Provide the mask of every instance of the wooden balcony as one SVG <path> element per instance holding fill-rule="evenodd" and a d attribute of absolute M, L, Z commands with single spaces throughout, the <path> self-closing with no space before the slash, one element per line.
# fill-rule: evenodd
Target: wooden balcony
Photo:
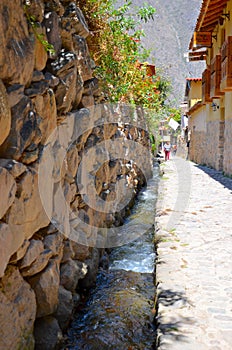
<path fill-rule="evenodd" d="M 212 59 L 210 67 L 211 78 L 210 81 L 210 98 L 218 98 L 224 94 L 224 92 L 222 92 L 220 88 L 221 80 L 221 55 L 217 55 Z"/>
<path fill-rule="evenodd" d="M 232 91 L 232 36 L 229 36 L 225 42 L 223 44 L 221 50 L 221 83 L 220 87 L 222 92 L 228 91 Z"/>
<path fill-rule="evenodd" d="M 202 103 L 207 103 L 212 101 L 212 99 L 210 97 L 210 80 L 211 76 L 210 69 L 205 69 L 202 75 Z"/>

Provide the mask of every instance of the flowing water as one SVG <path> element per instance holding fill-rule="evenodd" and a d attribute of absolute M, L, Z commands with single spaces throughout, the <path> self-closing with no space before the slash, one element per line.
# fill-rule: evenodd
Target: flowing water
<path fill-rule="evenodd" d="M 154 236 L 154 232 L 153 225 L 155 217 L 155 210 L 157 194 L 158 180 L 158 169 L 154 167 L 154 176 L 148 183 L 147 188 L 141 192 L 131 215 L 127 220 L 134 220 L 138 217 L 146 222 L 150 222 L 150 228 L 135 240 L 125 245 L 115 248 L 110 255 L 110 266 L 108 271 L 100 271 L 98 275 L 96 286 L 90 293 L 88 299 L 83 308 L 79 310 L 68 332 L 68 340 L 65 349 L 80 350 L 112 350 L 150 350 L 155 348 L 154 304 L 155 289 L 154 282 L 154 270 L 155 256 L 153 240 Z"/>

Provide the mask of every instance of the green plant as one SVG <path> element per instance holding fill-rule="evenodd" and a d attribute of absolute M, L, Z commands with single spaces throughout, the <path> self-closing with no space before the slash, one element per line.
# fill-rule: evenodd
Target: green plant
<path fill-rule="evenodd" d="M 186 247 L 190 245 L 187 243 L 182 243 L 181 245 L 182 247 Z"/>
<path fill-rule="evenodd" d="M 169 108 L 169 118 L 173 118 L 176 121 L 180 123 L 181 121 L 181 110 L 177 108 Z"/>
<path fill-rule="evenodd" d="M 78 4 L 84 13 L 88 23 L 92 35 L 88 42 L 92 56 L 97 65 L 96 74 L 100 79 L 106 98 L 112 102 L 123 102 L 142 106 L 150 111 L 153 111 L 153 117 L 155 117 L 155 113 L 164 105 L 164 101 L 168 92 L 169 82 L 163 79 L 158 74 L 147 74 L 148 63 L 144 61 L 149 57 L 149 51 L 144 48 L 141 43 L 141 39 L 144 34 L 141 28 L 141 21 L 144 22 L 154 19 L 155 8 L 145 3 L 142 7 L 131 7 L 132 2 L 126 0 L 123 6 L 116 8 L 114 0 L 86 0 L 88 1 L 79 0 Z"/>
<path fill-rule="evenodd" d="M 175 235 L 176 228 L 173 228 L 169 230 L 169 232 L 170 234 Z"/>
<path fill-rule="evenodd" d="M 48 42 L 45 38 L 45 35 L 42 33 L 38 33 L 39 24 L 38 23 L 36 20 L 35 16 L 31 15 L 29 11 L 30 6 L 30 2 L 26 2 L 26 3 L 24 6 L 24 12 L 26 16 L 28 23 L 30 24 L 34 34 L 37 39 L 43 46 L 46 52 L 51 53 L 49 54 L 54 55 L 55 53 L 54 46 Z"/>

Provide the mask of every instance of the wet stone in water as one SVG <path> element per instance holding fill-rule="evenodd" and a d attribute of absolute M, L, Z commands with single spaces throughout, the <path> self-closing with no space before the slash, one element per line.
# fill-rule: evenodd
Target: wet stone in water
<path fill-rule="evenodd" d="M 116 350 L 133 349 L 146 350 L 154 348 L 155 334 L 153 321 L 154 315 L 152 312 L 155 291 L 154 289 L 153 274 L 119 270 L 110 272 L 102 271 L 98 276 L 96 288 L 91 292 L 87 303 L 83 309 L 78 311 L 77 315 L 68 332 L 68 340 L 65 349 L 99 349 L 103 350 L 118 349 Z"/>

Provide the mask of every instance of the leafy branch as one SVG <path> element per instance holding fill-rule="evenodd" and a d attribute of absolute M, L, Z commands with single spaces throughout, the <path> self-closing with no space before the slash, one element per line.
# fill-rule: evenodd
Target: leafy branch
<path fill-rule="evenodd" d="M 78 4 L 84 13 L 88 23 L 92 35 L 88 41 L 89 47 L 94 60 L 97 66 L 96 73 L 102 83 L 103 90 L 108 99 L 113 102 L 123 102 L 130 103 L 157 110 L 161 107 L 168 92 L 169 83 L 165 81 L 156 74 L 147 74 L 147 64 L 145 61 L 149 58 L 150 51 L 145 49 L 141 42 L 144 33 L 141 27 L 141 22 L 145 22 L 154 19 L 155 10 L 152 6 L 145 4 L 141 7 L 131 7 L 132 1 L 126 1 L 123 5 L 118 8 L 115 6 L 116 0 L 79 0 Z"/>
<path fill-rule="evenodd" d="M 53 55 L 55 54 L 55 50 L 53 45 L 48 42 L 45 37 L 44 33 L 38 33 L 38 28 L 41 28 L 36 20 L 35 16 L 31 15 L 28 10 L 29 10 L 30 5 L 26 4 L 24 6 L 24 12 L 26 16 L 28 23 L 30 24 L 34 34 L 37 39 L 42 45 L 44 47 L 45 51 Z"/>

